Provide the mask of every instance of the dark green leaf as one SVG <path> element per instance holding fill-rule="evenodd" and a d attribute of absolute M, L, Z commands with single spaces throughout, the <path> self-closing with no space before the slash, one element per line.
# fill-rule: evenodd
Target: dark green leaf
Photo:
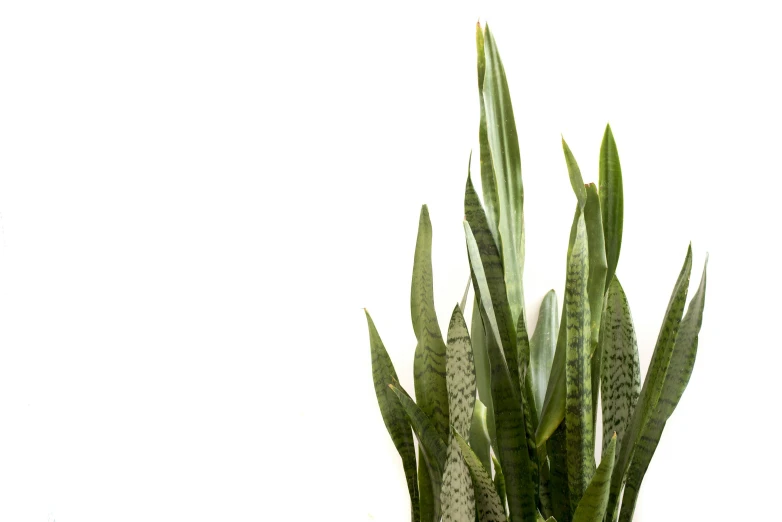
<path fill-rule="evenodd" d="M 470 331 L 474 357 L 478 395 L 480 399 L 484 404 L 486 409 L 486 423 L 492 446 L 497 447 L 493 405 L 491 397 L 491 366 L 489 362 L 486 342 L 486 334 L 483 324 L 477 294 L 475 294 Z"/>
<path fill-rule="evenodd" d="M 702 323 L 706 288 L 706 265 L 703 272 L 700 284 L 688 307 L 687 312 L 680 325 L 669 364 L 665 373 L 662 390 L 653 413 L 646 422 L 642 434 L 638 439 L 634 450 L 623 495 L 620 522 L 631 522 L 639 489 L 650 462 L 659 442 L 661 434 L 668 419 L 678 404 L 691 376 L 697 352 L 698 338 Z"/>
<path fill-rule="evenodd" d="M 567 464 L 566 429 L 566 423 L 562 422 L 546 442 L 546 446 L 550 464 L 549 488 L 553 515 L 561 522 L 570 522 L 571 516 L 570 496 L 568 487 Z"/>
<path fill-rule="evenodd" d="M 610 481 L 615 459 L 616 435 L 613 435 L 609 440 L 606 451 L 599 466 L 596 471 L 575 512 L 573 518 L 573 522 L 603 522 L 606 511 L 610 486 Z"/>
<path fill-rule="evenodd" d="M 621 167 L 615 142 L 609 125 L 607 124 L 600 151 L 599 174 L 599 191 L 601 202 L 602 219 L 604 231 L 607 264 L 606 287 L 609 285 L 615 273 L 620 253 L 623 227 L 623 187 Z"/>
<path fill-rule="evenodd" d="M 404 410 L 396 396 L 387 386 L 397 383 L 398 379 L 394 367 L 372 320 L 369 313 L 365 310 L 369 330 L 374 386 L 380 410 L 385 424 L 395 446 L 401 457 L 411 500 L 411 520 L 415 522 L 420 521 L 419 504 L 419 496 L 417 484 L 416 462 L 415 449 L 412 432 Z"/>
<path fill-rule="evenodd" d="M 573 510 L 577 506 L 595 470 L 594 457 L 594 432 L 593 427 L 590 358 L 591 352 L 590 317 L 588 287 L 589 265 L 587 232 L 583 217 L 578 220 L 576 237 L 568 265 L 568 274 L 566 284 L 565 301 L 567 350 L 566 355 L 566 423 L 568 467 L 568 480 L 571 504 Z"/>

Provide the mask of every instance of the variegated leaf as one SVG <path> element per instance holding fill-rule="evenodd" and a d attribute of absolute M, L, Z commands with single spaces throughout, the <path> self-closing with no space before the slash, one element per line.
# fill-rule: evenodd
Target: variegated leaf
<path fill-rule="evenodd" d="M 449 410 L 449 416 L 452 425 L 458 432 L 468 434 L 470 427 L 476 396 L 476 379 L 472 348 L 466 323 L 458 304 L 453 311 L 448 330 L 446 365 L 446 375 Z"/>
<path fill-rule="evenodd" d="M 471 475 L 475 496 L 477 516 L 479 522 L 506 522 L 507 519 L 503 505 L 496 491 L 490 474 L 490 470 L 486 469 L 466 441 L 457 433 L 453 436 L 460 447 L 463 456 Z"/>
<path fill-rule="evenodd" d="M 574 513 L 573 518 L 573 522 L 603 522 L 607 506 L 611 475 L 613 470 L 617 440 L 615 433 L 610 439 L 600 464 L 596 471 Z"/>

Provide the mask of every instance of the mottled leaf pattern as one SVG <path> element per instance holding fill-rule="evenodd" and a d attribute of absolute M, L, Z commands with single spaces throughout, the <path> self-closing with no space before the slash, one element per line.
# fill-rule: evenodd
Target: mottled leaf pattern
<path fill-rule="evenodd" d="M 457 433 L 453 436 L 459 445 L 466 464 L 469 469 L 472 480 L 475 496 L 477 516 L 479 522 L 505 522 L 507 519 L 503 505 L 496 491 L 490 474 L 490 470 L 487 470 L 465 440 Z"/>
<path fill-rule="evenodd" d="M 545 396 L 546 388 L 551 371 L 556 345 L 556 340 L 559 327 L 559 315 L 556 293 L 551 289 L 544 297 L 540 307 L 537 323 L 532 337 L 530 341 L 530 377 L 532 384 L 537 415 L 540 417 Z"/>
<path fill-rule="evenodd" d="M 603 445 L 602 454 L 604 455 L 613 434 L 616 434 L 616 445 L 620 448 L 630 418 L 635 408 L 640 392 L 640 369 L 636 335 L 627 299 L 618 278 L 614 277 L 606 296 L 600 336 L 600 344 L 602 348 L 602 372 L 603 378 L 601 384 L 603 435 Z"/>
<path fill-rule="evenodd" d="M 620 253 L 623 228 L 623 187 L 621 167 L 615 141 L 610 126 L 607 124 L 600 150 L 599 175 L 599 192 L 601 203 L 602 220 L 604 232 L 607 265 L 606 286 L 609 285 L 615 273 Z"/>
<path fill-rule="evenodd" d="M 466 323 L 458 304 L 452 314 L 448 330 L 446 372 L 449 403 L 449 417 L 452 423 L 452 430 L 469 435 L 475 401 L 476 383 L 472 349 Z M 442 481 L 441 499 L 443 522 L 474 522 L 475 506 L 471 479 L 458 445 L 452 434 Z"/>
<path fill-rule="evenodd" d="M 573 522 L 603 522 L 606 511 L 610 486 L 610 481 L 615 459 L 615 452 L 617 440 L 615 435 L 609 438 L 609 442 L 601 462 L 587 488 L 573 515 Z"/>
<path fill-rule="evenodd" d="M 519 314 L 517 329 L 517 352 L 519 360 L 519 373 L 521 381 L 520 392 L 525 423 L 525 434 L 529 454 L 531 479 L 535 488 L 535 497 L 539 497 L 540 476 L 537 446 L 535 439 L 535 432 L 537 425 L 537 413 L 534 407 L 534 401 L 531 380 L 528 376 L 530 353 L 530 344 L 526 324 L 525 314 Z"/>
<path fill-rule="evenodd" d="M 499 205 L 499 235 L 501 241 L 502 263 L 504 267 L 504 277 L 511 314 L 510 322 L 515 327 L 516 319 L 523 310 L 524 305 L 522 279 L 524 260 L 524 244 L 523 191 L 519 147 L 514 115 L 505 71 L 493 36 L 487 25 L 484 35 L 485 70 L 482 94 L 485 105 L 487 136 L 496 182 Z"/>
<path fill-rule="evenodd" d="M 526 522 L 534 522 L 536 504 L 531 476 L 529 455 L 527 449 L 523 412 L 517 386 L 512 383 L 507 364 L 499 346 L 499 333 L 493 311 L 492 299 L 477 244 L 468 222 L 464 222 L 469 260 L 473 275 L 473 286 L 480 299 L 482 316 L 487 330 L 487 342 L 489 358 L 492 370 L 491 377 L 491 389 L 495 412 L 498 447 L 497 452 L 505 474 L 508 503 L 511 519 Z"/>
<path fill-rule="evenodd" d="M 389 389 L 387 385 L 397 383 L 398 379 L 394 367 L 372 320 L 369 313 L 365 310 L 369 331 L 374 386 L 376 395 L 383 420 L 395 446 L 401 457 L 406 478 L 411 502 L 411 520 L 416 522 L 420 519 L 415 450 L 411 429 L 404 410 L 394 393 Z"/>
<path fill-rule="evenodd" d="M 586 227 L 582 216 L 578 221 L 576 237 L 568 265 L 565 302 L 567 329 L 566 375 L 566 413 L 568 476 L 571 505 L 574 510 L 594 473 L 594 441 L 590 368 L 590 316 L 587 286 L 589 270 Z"/>
<path fill-rule="evenodd" d="M 665 372 L 670 362 L 672 353 L 685 305 L 692 263 L 692 247 L 688 247 L 686 258 L 676 283 L 666 311 L 647 375 L 644 381 L 639 399 L 630 421 L 622 443 L 613 473 L 607 513 L 614 513 L 618 505 L 618 500 L 632 453 L 645 425 L 655 408 L 662 389 Z"/>
<path fill-rule="evenodd" d="M 620 522 L 631 522 L 638 493 L 642 481 L 659 441 L 666 422 L 676 407 L 689 381 L 693 369 L 697 351 L 698 337 L 702 323 L 706 286 L 706 265 L 704 269 L 699 287 L 691 301 L 686 314 L 680 325 L 669 365 L 665 374 L 662 390 L 654 411 L 647 421 L 641 436 L 636 444 L 629 469 L 622 502 Z"/>
<path fill-rule="evenodd" d="M 551 499 L 552 511 L 557 520 L 561 522 L 570 522 L 572 510 L 570 504 L 570 496 L 568 484 L 567 450 L 566 431 L 566 423 L 563 421 L 546 442 L 547 451 L 550 464 L 550 474 L 549 487 Z"/>

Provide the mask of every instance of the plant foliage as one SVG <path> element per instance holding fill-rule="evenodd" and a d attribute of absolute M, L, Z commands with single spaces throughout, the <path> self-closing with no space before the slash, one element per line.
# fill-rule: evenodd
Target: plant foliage
<path fill-rule="evenodd" d="M 454 309 L 444 340 L 435 312 L 431 252 L 432 228 L 427 207 L 421 209 L 411 288 L 411 318 L 417 342 L 414 363 L 415 402 L 400 385 L 391 360 L 367 311 L 375 390 L 382 417 L 401 458 L 407 481 L 413 522 L 615 522 L 631 522 L 639 490 L 666 423 L 684 392 L 694 365 L 705 300 L 706 266 L 697 291 L 684 312 L 693 259 L 690 247 L 674 288 L 645 380 L 641 384 L 637 341 L 627 297 L 616 275 L 623 232 L 623 191 L 621 166 L 611 128 L 607 125 L 600 151 L 598 184 L 585 184 L 575 158 L 563 139 L 564 160 L 577 201 L 568 244 L 566 282 L 561 318 L 553 289 L 543 300 L 534 333 L 527 325 L 523 290 L 524 244 L 523 191 L 517 133 L 507 81 L 497 46 L 488 27 L 477 26 L 481 202 L 468 169 L 464 202 L 464 226 L 474 304 L 469 329 L 464 314 L 467 292 Z M 603 434 L 598 466 L 595 457 L 595 433 Z M 602 415 L 602 429 L 596 426 L 598 406 Z M 412 436 L 419 440 L 417 458 Z"/>

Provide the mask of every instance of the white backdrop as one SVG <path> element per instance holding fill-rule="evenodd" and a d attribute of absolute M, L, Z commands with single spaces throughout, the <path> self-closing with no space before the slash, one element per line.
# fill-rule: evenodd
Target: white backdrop
<path fill-rule="evenodd" d="M 782 38 L 771 3 L 658 2 L 646 8 L 595 1 L 578 5 L 550 2 L 538 8 L 522 3 L 321 2 L 4 2 L 0 14 L 0 521 L 324 520 L 394 522 L 409 519 L 403 470 L 377 410 L 363 307 L 370 310 L 405 387 L 412 390 L 413 333 L 409 316 L 409 285 L 420 204 L 428 203 L 434 229 L 433 252 L 436 306 L 443 329 L 468 277 L 462 226 L 462 201 L 469 151 L 476 150 L 478 115 L 474 31 L 477 19 L 488 20 L 497 40 L 510 82 L 519 133 L 526 203 L 527 251 L 525 286 L 531 321 L 546 290 L 562 292 L 566 246 L 574 202 L 559 144 L 563 134 L 588 181 L 597 181 L 598 152 L 605 123 L 611 122 L 625 174 L 625 231 L 618 273 L 630 300 L 645 370 L 670 293 L 690 240 L 694 249 L 693 290 L 707 250 L 710 254 L 708 294 L 698 359 L 689 387 L 670 421 L 645 480 L 636 521 L 647 522 L 776 517 L 778 405 L 779 338 L 774 335 L 780 286 L 777 276 L 779 147 L 782 142 L 779 61 Z"/>

